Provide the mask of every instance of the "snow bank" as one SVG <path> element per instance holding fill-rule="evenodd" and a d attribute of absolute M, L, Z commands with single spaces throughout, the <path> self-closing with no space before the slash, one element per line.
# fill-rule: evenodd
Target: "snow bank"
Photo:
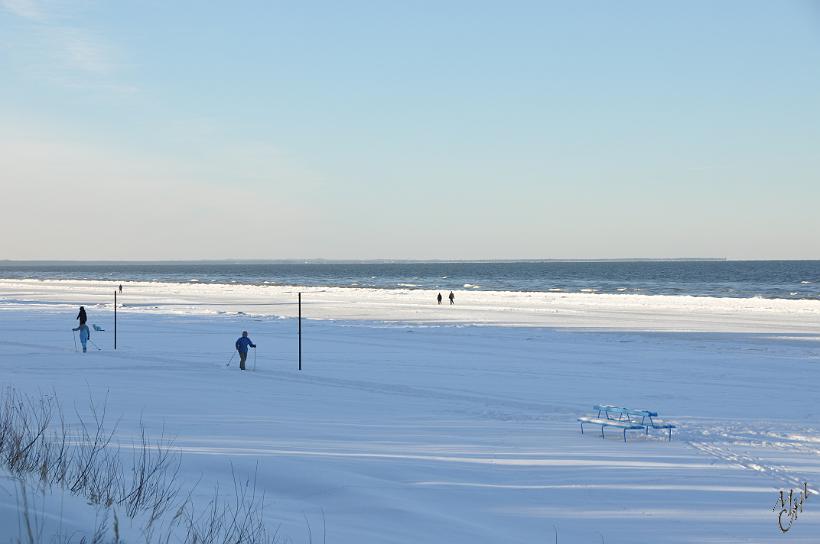
<path fill-rule="evenodd" d="M 456 305 L 436 305 L 436 292 L 416 290 L 395 290 L 237 285 L 233 284 L 192 284 L 129 282 L 119 300 L 122 311 L 191 315 L 214 315 L 237 314 L 289 317 L 297 316 L 297 293 L 302 292 L 304 316 L 311 319 L 353 320 L 477 324 L 509 326 L 596 328 L 642 330 L 713 331 L 734 332 L 776 331 L 811 332 L 820 329 L 820 301 L 775 299 L 744 299 L 680 296 L 655 296 L 624 294 L 544 293 L 474 291 L 456 292 Z M 115 285 L 108 282 L 78 281 L 0 280 L 0 302 L 4 308 L 89 305 L 104 308 L 112 308 Z"/>

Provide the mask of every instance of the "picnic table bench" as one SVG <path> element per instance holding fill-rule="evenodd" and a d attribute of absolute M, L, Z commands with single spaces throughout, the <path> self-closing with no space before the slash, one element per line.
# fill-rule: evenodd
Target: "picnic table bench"
<path fill-rule="evenodd" d="M 630 430 L 644 430 L 646 435 L 650 429 L 667 429 L 669 433 L 669 438 L 671 442 L 671 432 L 676 426 L 672 424 L 655 421 L 658 416 L 658 412 L 632 409 L 610 405 L 596 405 L 592 408 L 597 411 L 597 416 L 593 417 L 584 416 L 577 418 L 581 425 L 582 435 L 584 423 L 597 425 L 601 425 L 601 434 L 604 438 L 604 427 L 612 427 L 622 429 L 624 439 L 626 443 L 626 432 Z"/>

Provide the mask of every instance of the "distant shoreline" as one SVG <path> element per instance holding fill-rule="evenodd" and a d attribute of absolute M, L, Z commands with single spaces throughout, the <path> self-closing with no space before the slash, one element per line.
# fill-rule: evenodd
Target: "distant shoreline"
<path fill-rule="evenodd" d="M 55 265 L 171 265 L 200 264 L 223 264 L 227 265 L 242 264 L 440 264 L 490 264 L 494 263 L 505 264 L 528 263 L 625 262 L 738 262 L 811 261 L 816 259 L 742 259 L 734 260 L 723 257 L 682 257 L 678 258 L 611 258 L 567 259 L 402 259 L 325 259 L 321 258 L 305 259 L 212 259 L 190 260 L 16 260 L 8 259 L 0 260 L 0 265 L 8 266 Z"/>

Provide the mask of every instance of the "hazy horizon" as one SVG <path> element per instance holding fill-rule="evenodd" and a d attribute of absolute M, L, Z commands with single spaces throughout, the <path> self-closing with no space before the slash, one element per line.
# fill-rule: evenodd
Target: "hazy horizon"
<path fill-rule="evenodd" d="M 677 261 L 692 262 L 731 262 L 820 261 L 820 259 L 732 259 L 720 257 L 681 257 L 659 258 L 625 257 L 621 258 L 549 258 L 493 259 L 489 258 L 481 259 L 340 259 L 316 258 L 242 259 L 225 258 L 221 259 L 105 259 L 40 259 L 28 260 L 0 259 L 0 264 L 6 265 L 47 264 L 197 264 L 201 263 L 216 264 L 351 264 L 430 263 L 512 263 L 587 262 L 673 262 Z"/>
<path fill-rule="evenodd" d="M 292 255 L 319 255 L 328 260 L 587 260 L 680 258 L 684 255 L 735 260 L 820 259 L 820 182 L 820 71 L 820 10 L 816 2 L 706 1 L 670 4 L 647 1 L 571 3 L 525 1 L 512 5 L 460 1 L 398 5 L 364 1 L 300 4 L 254 1 L 241 4 L 0 0 L 0 168 L 5 206 L 0 218 L 0 260 L 303 260 Z"/>

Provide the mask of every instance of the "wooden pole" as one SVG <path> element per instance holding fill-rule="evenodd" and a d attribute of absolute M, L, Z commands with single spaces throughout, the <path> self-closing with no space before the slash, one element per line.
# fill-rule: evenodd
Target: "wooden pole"
<path fill-rule="evenodd" d="M 114 348 L 116 351 L 117 347 L 117 292 L 115 289 L 114 294 Z"/>
<path fill-rule="evenodd" d="M 302 342 L 301 319 L 301 291 L 298 294 L 298 358 L 299 370 L 302 371 Z"/>

